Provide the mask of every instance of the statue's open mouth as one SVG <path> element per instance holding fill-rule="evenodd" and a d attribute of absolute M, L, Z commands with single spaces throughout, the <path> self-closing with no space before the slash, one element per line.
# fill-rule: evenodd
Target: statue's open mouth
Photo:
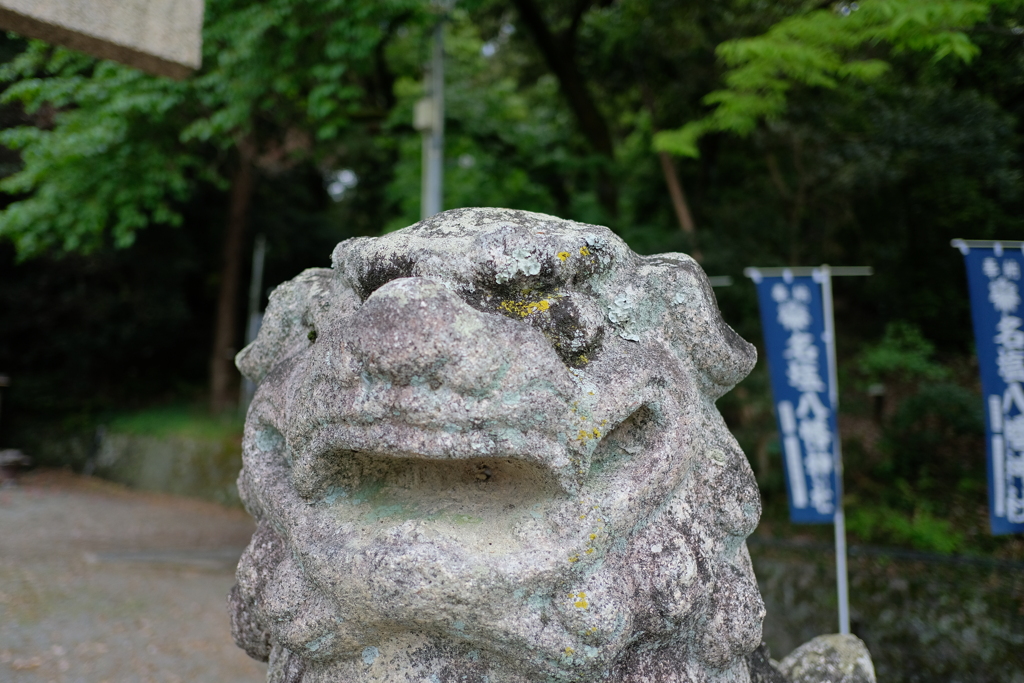
<path fill-rule="evenodd" d="M 300 443 L 289 442 L 292 461 L 292 476 L 304 498 L 318 495 L 335 485 L 340 472 L 348 467 L 355 455 L 371 456 L 376 460 L 426 461 L 455 471 L 463 469 L 460 463 L 484 460 L 513 460 L 543 471 L 563 490 L 572 485 L 572 453 L 564 443 L 559 443 L 557 434 L 523 432 L 510 427 L 468 433 L 452 432 L 387 421 L 371 424 L 341 424 L 327 425 L 306 433 Z"/>

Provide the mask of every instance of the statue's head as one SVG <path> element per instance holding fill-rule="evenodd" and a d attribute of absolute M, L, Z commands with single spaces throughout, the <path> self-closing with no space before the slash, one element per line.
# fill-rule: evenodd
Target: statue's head
<path fill-rule="evenodd" d="M 748 464 L 714 402 L 752 369 L 756 352 L 723 322 L 705 274 L 686 254 L 639 257 L 608 229 L 510 209 L 451 210 L 384 237 L 346 240 L 333 251 L 333 268 L 308 270 L 273 292 L 260 334 L 236 359 L 240 370 L 259 385 L 246 420 L 240 492 L 259 528 L 240 564 L 232 597 L 236 638 L 254 657 L 271 657 L 271 681 L 334 681 L 746 681 L 745 655 L 759 644 L 763 607 L 744 542 L 758 522 L 761 502 Z"/>

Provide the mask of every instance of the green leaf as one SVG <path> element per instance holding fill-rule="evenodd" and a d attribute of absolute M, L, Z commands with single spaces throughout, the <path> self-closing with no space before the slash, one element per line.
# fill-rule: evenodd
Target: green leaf
<path fill-rule="evenodd" d="M 710 132 L 725 132 L 743 136 L 750 134 L 760 121 L 780 116 L 786 109 L 787 93 L 794 86 L 834 89 L 847 80 L 868 81 L 880 78 L 889 71 L 888 61 L 866 54 L 881 49 L 891 52 L 910 51 L 929 53 L 936 62 L 948 57 L 967 63 L 978 54 L 978 48 L 964 31 L 987 18 L 994 5 L 1020 4 L 1019 0 L 986 3 L 967 0 L 862 0 L 857 10 L 845 16 L 832 9 L 819 9 L 797 13 L 778 22 L 762 35 L 723 42 L 715 51 L 728 70 L 724 76 L 725 87 L 706 96 L 704 102 L 715 107 L 705 118 L 657 135 L 655 148 L 684 156 L 694 156 L 698 138 Z"/>
<path fill-rule="evenodd" d="M 660 132 L 655 135 L 653 141 L 655 150 L 693 158 L 698 158 L 700 154 L 697 143 L 705 131 L 705 126 L 699 121 L 689 123 L 679 130 Z"/>

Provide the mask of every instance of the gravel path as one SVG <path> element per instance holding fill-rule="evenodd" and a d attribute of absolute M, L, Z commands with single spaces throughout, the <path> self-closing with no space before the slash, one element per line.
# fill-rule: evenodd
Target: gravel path
<path fill-rule="evenodd" d="M 266 679 L 266 665 L 252 661 L 233 644 L 225 604 L 236 561 L 255 527 L 246 513 L 201 501 L 130 491 L 109 483 L 58 472 L 35 472 L 23 478 L 17 488 L 0 489 L 0 681 L 14 683 L 257 683 Z"/>

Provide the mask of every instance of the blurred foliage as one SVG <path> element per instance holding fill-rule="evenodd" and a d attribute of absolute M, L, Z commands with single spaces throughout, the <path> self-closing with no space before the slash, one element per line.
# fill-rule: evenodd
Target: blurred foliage
<path fill-rule="evenodd" d="M 937 517 L 927 510 L 921 509 L 914 510 L 910 515 L 883 505 L 854 507 L 847 518 L 847 531 L 857 537 L 888 545 L 909 546 L 920 550 L 933 551 L 949 554 L 964 550 L 963 534 L 957 532 L 951 522 Z"/>
<path fill-rule="evenodd" d="M 880 342 L 866 345 L 855 362 L 859 375 L 883 390 L 871 397 L 876 403 L 873 417 L 847 415 L 847 422 L 858 426 L 844 438 L 844 455 L 849 482 L 848 528 L 856 537 L 878 543 L 888 543 L 941 552 L 983 552 L 994 548 L 987 526 L 984 426 L 982 404 L 976 387 L 961 368 L 943 366 L 933 359 L 934 347 L 914 326 L 899 320 L 888 325 Z"/>
<path fill-rule="evenodd" d="M 347 0 L 272 0 L 255 4 L 233 0 L 208 2 L 203 41 L 203 69 L 194 77 L 178 82 L 34 40 L 0 71 L 0 81 L 9 83 L 0 102 L 19 105 L 36 121 L 3 131 L 0 144 L 21 152 L 23 168 L 0 182 L 0 189 L 18 198 L 0 213 L 0 235 L 14 242 L 21 258 L 41 253 L 52 247 L 81 252 L 95 250 L 108 237 L 116 248 L 130 246 L 137 230 L 151 224 L 180 225 L 181 207 L 204 183 L 226 189 L 226 151 L 239 147 L 272 175 L 305 158 L 317 158 L 315 143 L 334 140 L 361 121 L 380 119 L 384 112 L 378 102 L 392 99 L 390 80 L 377 78 L 375 56 L 381 42 L 381 26 L 427 8 L 413 0 L 366 3 Z"/>
<path fill-rule="evenodd" d="M 858 358 L 858 369 L 871 381 L 877 382 L 894 378 L 908 380 L 919 379 L 936 380 L 943 379 L 948 373 L 947 369 L 936 362 L 933 357 L 935 348 L 933 344 L 924 338 L 920 330 L 914 326 L 903 321 L 896 321 L 887 325 L 882 339 L 879 343 L 865 345 Z"/>
<path fill-rule="evenodd" d="M 826 4 L 801 0 L 549 0 L 463 0 L 447 13 L 445 208 L 500 204 L 610 226 L 639 253 L 700 250 L 708 274 L 734 276 L 735 285 L 715 290 L 725 318 L 748 340 L 761 340 L 756 298 L 741 274 L 746 265 L 871 265 L 877 275 L 835 281 L 849 517 L 853 539 L 951 552 L 989 552 L 1024 558 L 1022 543 L 987 536 L 980 404 L 962 259 L 948 244 L 954 237 L 1023 239 L 1024 10 L 1015 2 L 884 0 Z M 267 0 L 208 0 L 202 71 L 177 84 L 16 36 L 0 41 L 2 94 L 0 148 L 0 238 L 0 369 L 12 375 L 0 428 L 3 445 L 25 444 L 48 428 L 83 432 L 125 411 L 198 400 L 204 381 L 230 167 L 245 149 L 260 171 L 249 228 L 268 237 L 265 284 L 272 287 L 310 266 L 327 266 L 332 245 L 345 238 L 401 228 L 419 219 L 421 137 L 411 126 L 438 7 L 423 0 Z M 763 363 L 718 404 L 752 463 L 764 497 L 764 532 L 828 536 L 830 528 L 789 527 L 767 370 Z M 686 235 L 677 223 L 655 143 L 686 155 L 669 161 L 688 199 L 697 232 Z M 556 74 L 521 12 L 532 5 L 573 71 Z M 611 153 L 602 151 L 579 118 L 586 102 L 607 131 Z M 871 384 L 886 385 L 881 404 L 864 392 Z"/>
<path fill-rule="evenodd" d="M 929 53 L 934 61 L 949 57 L 969 63 L 980 51 L 965 32 L 988 18 L 993 6 L 1020 7 L 1019 0 L 980 2 L 969 0 L 876 0 L 863 3 L 837 2 L 830 7 L 795 14 L 778 22 L 762 35 L 725 41 L 715 51 L 729 69 L 723 77 L 727 89 L 716 90 L 703 98 L 702 103 L 716 107 L 709 116 L 656 136 L 655 147 L 684 156 L 699 157 L 698 139 L 711 132 L 728 132 L 748 136 L 762 119 L 778 120 L 786 109 L 787 93 L 796 85 L 835 90 L 845 81 L 875 81 L 890 69 L 889 63 L 878 57 L 886 52 L 915 51 Z"/>
<path fill-rule="evenodd" d="M 217 439 L 241 439 L 243 421 L 241 416 L 212 416 L 205 411 L 192 406 L 182 405 L 170 405 L 151 408 L 112 416 L 105 426 L 111 431 L 119 433 L 160 438 L 170 436 Z"/>

